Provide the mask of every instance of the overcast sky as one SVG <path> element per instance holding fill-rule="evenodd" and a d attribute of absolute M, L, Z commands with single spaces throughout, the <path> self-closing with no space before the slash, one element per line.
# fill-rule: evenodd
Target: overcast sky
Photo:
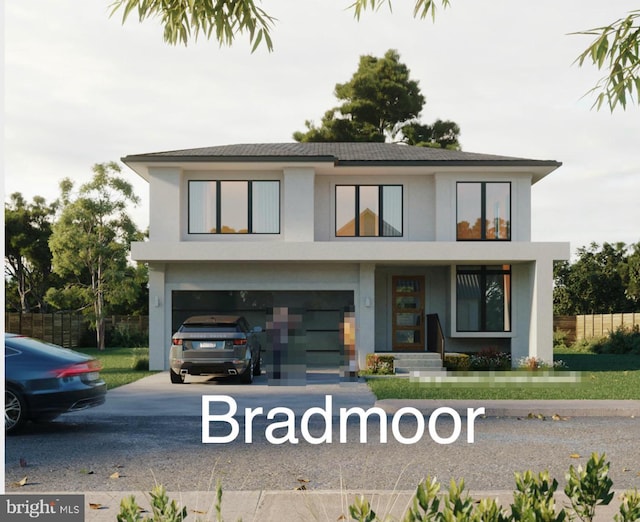
<path fill-rule="evenodd" d="M 260 5 L 279 20 L 273 30 L 274 52 L 261 49 L 253 54 L 243 36 L 229 49 L 203 40 L 186 48 L 164 45 L 161 27 L 153 21 L 140 24 L 133 18 L 123 26 L 119 17 L 109 18 L 109 0 L 23 0 L 5 4 L 5 195 L 18 191 L 29 199 L 38 194 L 50 200 L 57 198 L 59 180 L 68 176 L 82 184 L 90 178 L 92 165 L 132 154 L 237 143 L 292 141 L 291 135 L 309 119 L 319 122 L 324 111 L 337 104 L 332 92 L 336 83 L 347 81 L 356 69 L 360 54 L 383 55 L 390 47 L 397 50 L 427 99 L 421 120 L 452 119 L 461 127 L 461 141 L 464 151 L 563 161 L 563 166 L 533 188 L 533 239 L 537 241 L 570 241 L 572 249 L 592 242 L 640 242 L 640 107 L 614 112 L 590 110 L 594 97 L 582 98 L 602 74 L 592 68 L 572 64 L 591 38 L 568 33 L 603 25 L 621 17 L 634 6 L 627 0 L 453 0 L 451 9 L 439 12 L 435 25 L 429 20 L 413 20 L 406 0 L 395 0 L 393 14 L 385 8 L 356 22 L 347 7 L 353 0 L 266 0 Z M 123 169 L 144 203 L 131 211 L 143 228 L 148 224 L 148 186 L 123 165 Z"/>

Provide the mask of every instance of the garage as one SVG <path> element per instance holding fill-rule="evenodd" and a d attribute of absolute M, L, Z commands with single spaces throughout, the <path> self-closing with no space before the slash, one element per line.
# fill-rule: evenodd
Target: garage
<path fill-rule="evenodd" d="M 245 316 L 252 326 L 259 326 L 264 330 L 260 335 L 261 346 L 267 350 L 266 358 L 267 362 L 272 354 L 275 331 L 273 326 L 281 316 L 281 310 L 286 310 L 287 321 L 286 332 L 280 341 L 285 340 L 286 349 L 283 354 L 285 364 L 308 368 L 330 368 L 338 370 L 344 362 L 344 347 L 341 337 L 341 325 L 345 319 L 345 314 L 350 314 L 354 308 L 354 291 L 300 291 L 250 291 L 238 290 L 230 291 L 172 290 L 172 300 L 171 328 L 174 333 L 183 321 L 190 316 L 214 314 L 235 314 Z"/>

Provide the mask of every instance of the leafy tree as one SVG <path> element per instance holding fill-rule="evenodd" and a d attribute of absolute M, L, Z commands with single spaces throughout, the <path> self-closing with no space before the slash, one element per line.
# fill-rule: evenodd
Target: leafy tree
<path fill-rule="evenodd" d="M 132 12 L 136 12 L 141 22 L 148 18 L 159 17 L 164 25 L 164 40 L 171 44 L 185 44 L 203 34 L 207 39 L 214 38 L 222 45 L 231 45 L 238 34 L 247 34 L 254 52 L 263 41 L 270 52 L 273 48 L 270 32 L 275 20 L 255 4 L 255 0 L 196 0 L 169 2 L 162 0 L 113 0 L 111 15 L 122 11 L 123 24 Z M 628 102 L 640 103 L 640 10 L 631 10 L 627 16 L 602 27 L 575 33 L 586 35 L 596 35 L 595 39 L 576 60 L 581 67 L 587 60 L 599 69 L 604 69 L 606 74 L 591 91 L 597 94 L 595 105 L 598 109 L 606 102 L 612 112 L 618 104 L 625 109 Z M 415 0 L 413 17 L 436 19 L 437 0 Z M 367 10 L 377 10 L 384 4 L 392 7 L 392 0 L 355 0 L 351 6 L 357 19 Z M 441 7 L 449 7 L 451 0 L 440 0 Z"/>
<path fill-rule="evenodd" d="M 558 315 L 592 314 L 636 311 L 640 305 L 638 297 L 638 269 L 640 265 L 640 243 L 627 247 L 623 242 L 614 244 L 604 243 L 601 247 L 595 243 L 577 250 L 578 259 L 574 263 L 564 262 L 558 263 L 554 269 L 555 286 L 554 293 L 554 312 Z"/>
<path fill-rule="evenodd" d="M 131 242 L 143 238 L 127 213 L 128 204 L 138 204 L 138 197 L 134 194 L 132 186 L 120 176 L 121 169 L 115 162 L 93 165 L 93 180 L 80 186 L 77 194 L 73 193 L 74 186 L 71 180 L 65 177 L 60 184 L 62 209 L 58 220 L 54 225 L 49 244 L 53 257 L 53 270 L 62 277 L 75 278 L 63 288 L 56 289 L 52 288 L 47 292 L 47 300 L 60 307 L 75 306 L 87 311 L 95 325 L 98 349 L 105 349 L 105 319 L 108 307 L 136 301 L 139 285 L 135 284 L 136 269 L 128 263 Z"/>
<path fill-rule="evenodd" d="M 213 36 L 222 45 L 230 45 L 238 34 L 247 34 L 253 51 L 264 41 L 270 51 L 273 47 L 269 31 L 275 20 L 256 5 L 254 0 L 198 0 L 166 2 L 166 0 L 114 0 L 112 4 L 112 15 L 121 10 L 123 24 L 133 10 L 137 13 L 140 23 L 148 18 L 160 17 L 164 28 L 164 40 L 171 45 L 181 43 L 186 45 L 191 38 L 196 39 L 202 33 L 208 40 Z"/>
<path fill-rule="evenodd" d="M 296 132 L 292 135 L 297 142 L 383 142 L 387 139 L 394 141 L 401 141 L 414 145 L 459 148 L 457 139 L 460 129 L 455 123 L 439 120 L 433 125 L 420 124 L 417 120 L 425 102 L 417 81 L 410 79 L 410 72 L 406 65 L 400 62 L 399 54 L 394 50 L 388 50 L 382 58 L 366 55 L 360 57 L 358 69 L 347 83 L 336 84 L 335 95 L 343 104 L 326 112 L 319 127 L 314 126 L 312 122 L 306 121 L 307 132 Z"/>
<path fill-rule="evenodd" d="M 49 249 L 48 242 L 52 232 L 52 222 L 57 204 L 48 205 L 45 199 L 39 196 L 35 196 L 32 203 L 28 203 L 21 193 L 17 192 L 10 195 L 10 201 L 5 203 L 4 219 L 5 223 L 5 283 L 6 305 L 12 309 L 27 312 L 37 309 L 44 312 L 47 307 L 44 297 L 47 288 L 51 283 L 53 278 L 51 268 L 52 257 Z"/>
<path fill-rule="evenodd" d="M 600 70 L 605 69 L 606 74 L 589 92 L 597 94 L 594 106 L 599 109 L 605 102 L 611 111 L 619 104 L 625 109 L 628 102 L 634 101 L 640 105 L 640 10 L 634 10 L 629 12 L 625 18 L 621 18 L 605 26 L 575 34 L 592 35 L 597 36 L 591 44 L 576 60 L 581 67 L 585 61 L 590 61 Z"/>
<path fill-rule="evenodd" d="M 627 260 L 627 276 L 628 280 L 627 291 L 627 295 L 629 299 L 634 301 L 636 305 L 634 310 L 640 310 L 640 241 L 630 247 L 632 251 Z"/>

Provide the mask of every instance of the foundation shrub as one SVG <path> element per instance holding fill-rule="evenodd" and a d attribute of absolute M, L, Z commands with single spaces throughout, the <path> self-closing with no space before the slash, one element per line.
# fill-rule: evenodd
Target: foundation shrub
<path fill-rule="evenodd" d="M 470 358 L 468 354 L 445 354 L 444 358 L 443 365 L 447 370 L 456 371 L 465 371 L 469 370 L 470 366 Z"/>
<path fill-rule="evenodd" d="M 361 373 L 365 375 L 392 375 L 395 373 L 394 364 L 394 355 L 374 354 L 366 354 L 366 369 Z"/>
<path fill-rule="evenodd" d="M 489 347 L 483 349 L 470 357 L 470 369 L 482 371 L 494 371 L 507 370 L 511 369 L 511 354 L 500 350 L 494 347 Z"/>

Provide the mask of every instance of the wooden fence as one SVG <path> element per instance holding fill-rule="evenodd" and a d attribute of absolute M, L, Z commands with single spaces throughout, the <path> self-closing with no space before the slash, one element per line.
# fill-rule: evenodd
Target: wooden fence
<path fill-rule="evenodd" d="M 558 316 L 554 317 L 554 330 L 562 330 L 567 332 L 567 342 L 573 343 L 578 340 L 603 337 L 621 327 L 632 329 L 635 326 L 640 326 L 640 312 L 632 312 L 630 313 L 600 314 L 592 315 L 562 316 Z"/>
<path fill-rule="evenodd" d="M 55 313 L 51 314 L 29 313 L 15 313 L 5 312 L 5 331 L 36 338 L 68 348 L 84 347 L 93 342 L 95 347 L 95 331 L 91 329 L 86 317 L 81 314 L 71 313 Z M 106 330 L 114 330 L 124 327 L 133 332 L 148 334 L 148 316 L 131 316 L 115 315 L 106 318 Z"/>

